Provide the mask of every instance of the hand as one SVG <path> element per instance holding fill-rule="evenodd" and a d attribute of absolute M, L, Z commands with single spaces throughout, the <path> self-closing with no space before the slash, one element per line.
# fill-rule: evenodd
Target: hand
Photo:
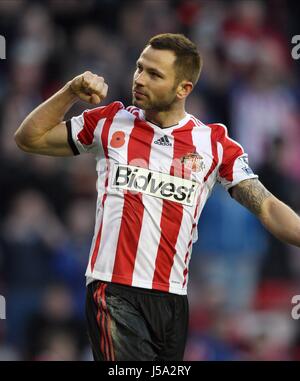
<path fill-rule="evenodd" d="M 92 104 L 98 104 L 106 97 L 108 89 L 108 85 L 104 82 L 104 78 L 97 75 L 89 71 L 87 71 L 82 74 L 73 78 L 70 83 L 70 87 L 73 93 L 75 94 L 82 100 Z"/>

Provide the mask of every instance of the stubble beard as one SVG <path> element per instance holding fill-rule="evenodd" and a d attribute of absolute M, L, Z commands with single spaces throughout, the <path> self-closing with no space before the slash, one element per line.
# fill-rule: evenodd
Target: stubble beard
<path fill-rule="evenodd" d="M 149 101 L 144 103 L 145 104 L 140 104 L 138 100 L 136 100 L 133 96 L 132 100 L 132 104 L 137 107 L 143 110 L 148 111 L 164 112 L 169 111 L 172 107 L 176 100 L 176 94 L 174 94 L 171 99 L 166 100 L 162 102 L 157 101 L 153 102 Z"/>

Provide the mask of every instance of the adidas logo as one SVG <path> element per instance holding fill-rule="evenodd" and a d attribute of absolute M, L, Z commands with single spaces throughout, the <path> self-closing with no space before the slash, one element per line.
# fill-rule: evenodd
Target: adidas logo
<path fill-rule="evenodd" d="M 164 136 L 160 138 L 155 141 L 154 140 L 154 144 L 156 144 L 164 146 L 172 146 L 172 145 L 169 140 L 167 136 L 168 135 L 164 135 Z"/>

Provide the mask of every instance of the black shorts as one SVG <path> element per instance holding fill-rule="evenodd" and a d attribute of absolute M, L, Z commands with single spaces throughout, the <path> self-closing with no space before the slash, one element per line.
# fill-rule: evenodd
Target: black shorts
<path fill-rule="evenodd" d="M 156 291 L 99 281 L 95 281 L 87 286 L 86 311 L 89 336 L 95 361 L 179 361 L 183 359 L 188 327 L 188 305 L 187 296 Z"/>

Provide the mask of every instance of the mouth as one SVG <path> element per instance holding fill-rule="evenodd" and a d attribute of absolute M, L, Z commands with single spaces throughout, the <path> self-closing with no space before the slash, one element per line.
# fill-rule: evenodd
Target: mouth
<path fill-rule="evenodd" d="M 135 89 L 133 89 L 133 95 L 136 97 L 147 97 L 147 96 L 146 94 Z"/>

